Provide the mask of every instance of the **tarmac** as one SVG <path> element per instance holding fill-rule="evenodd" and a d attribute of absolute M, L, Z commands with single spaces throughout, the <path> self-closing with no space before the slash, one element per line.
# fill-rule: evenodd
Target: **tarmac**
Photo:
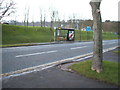
<path fill-rule="evenodd" d="M 8 78 L 4 78 L 2 81 L 2 86 L 3 90 L 5 88 L 117 88 L 119 87 L 115 85 L 102 82 L 93 79 L 87 78 L 72 71 L 67 68 L 72 64 L 74 63 L 66 63 L 68 64 L 64 64 L 48 68 L 40 71 L 36 71 L 31 73 L 29 73 L 22 75 Z M 119 55 L 113 52 L 114 51 L 118 49 L 117 47 L 116 49 L 106 52 L 103 54 L 103 60 L 107 60 L 115 62 L 120 62 L 118 58 Z M 84 60 L 87 60 L 92 59 L 90 58 L 86 59 Z"/>

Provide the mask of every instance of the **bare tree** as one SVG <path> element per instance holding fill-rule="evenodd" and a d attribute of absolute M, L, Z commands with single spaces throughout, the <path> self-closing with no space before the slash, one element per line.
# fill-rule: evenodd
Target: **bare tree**
<path fill-rule="evenodd" d="M 16 25 L 17 21 L 17 19 L 16 21 L 17 16 L 15 16 L 14 25 Z"/>
<path fill-rule="evenodd" d="M 99 74 L 102 70 L 102 62 L 103 58 L 102 49 L 102 32 L 101 25 L 102 23 L 100 9 L 100 5 L 102 0 L 91 0 L 90 3 L 90 4 L 92 8 L 93 23 L 94 35 L 94 45 L 93 49 L 94 47 L 93 56 L 93 63 L 91 69 L 97 71 Z"/>
<path fill-rule="evenodd" d="M 0 22 L 4 16 L 5 17 L 9 16 L 13 13 L 15 12 L 15 3 L 11 0 L 0 0 Z"/>
<path fill-rule="evenodd" d="M 32 22 L 32 26 L 34 27 L 35 26 L 34 23 L 35 25 L 34 20 L 34 15 L 33 13 Z"/>
<path fill-rule="evenodd" d="M 75 28 L 75 23 L 76 25 L 75 21 L 76 17 L 74 13 L 73 15 L 72 24 L 73 22 L 72 28 Z"/>
<path fill-rule="evenodd" d="M 68 21 L 69 25 L 69 28 L 72 28 L 72 18 L 70 16 Z"/>
<path fill-rule="evenodd" d="M 56 12 L 52 11 L 51 18 L 50 31 L 50 38 L 51 36 L 50 41 L 52 41 L 52 37 L 53 29 L 54 19 L 55 13 Z"/>
<path fill-rule="evenodd" d="M 24 27 L 26 23 L 26 13 L 24 13 L 24 19 L 23 23 L 24 21 Z M 26 8 L 25 7 L 25 9 L 26 9 Z"/>
<path fill-rule="evenodd" d="M 44 26 L 45 28 L 46 18 L 46 14 L 44 12 Z"/>
<path fill-rule="evenodd" d="M 58 11 L 51 8 L 49 8 L 50 12 L 51 21 L 50 28 L 50 38 L 51 36 L 50 41 L 52 41 L 52 35 L 53 37 L 52 33 L 53 35 L 53 30 L 54 22 L 57 17 L 58 13 Z"/>
<path fill-rule="evenodd" d="M 28 28 L 29 20 L 29 13 L 30 7 L 28 6 L 29 7 L 25 6 L 25 10 L 23 11 L 25 11 L 24 16 L 24 26 L 27 26 Z M 25 28 L 26 30 L 26 27 Z"/>
<path fill-rule="evenodd" d="M 28 7 L 26 14 L 27 12 L 26 16 L 27 14 L 27 27 L 29 23 L 29 11 L 30 7 Z"/>
<path fill-rule="evenodd" d="M 42 27 L 43 26 L 42 17 L 43 16 L 42 13 L 42 9 L 40 7 L 40 26 Z"/>
<path fill-rule="evenodd" d="M 26 10 L 27 9 L 25 5 L 25 9 L 24 12 L 25 10 L 24 15 L 24 26 L 26 26 L 26 21 L 27 17 Z"/>

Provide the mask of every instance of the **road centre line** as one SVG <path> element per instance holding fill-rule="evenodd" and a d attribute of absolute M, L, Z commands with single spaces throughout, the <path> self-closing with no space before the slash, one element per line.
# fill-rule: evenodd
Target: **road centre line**
<path fill-rule="evenodd" d="M 115 44 L 117 42 L 112 42 L 114 43 L 108 43 L 111 44 Z"/>
<path fill-rule="evenodd" d="M 107 44 L 111 45 L 109 44 L 115 44 L 117 42 L 113 42 L 111 43 L 103 43 L 103 45 L 109 45 Z"/>
<path fill-rule="evenodd" d="M 84 47 L 80 47 L 70 48 L 72 51 L 74 49 L 78 49 L 88 47 L 86 46 L 82 46 Z"/>
<path fill-rule="evenodd" d="M 43 54 L 52 53 L 57 52 L 57 50 L 52 51 L 42 52 L 41 52 L 29 54 L 21 55 L 14 56 L 17 58 L 22 57 L 31 56 Z M 80 47 L 70 48 L 71 50 L 76 49 L 80 48 L 78 49 L 83 48 L 88 47 L 86 46 L 82 46 L 84 47 Z"/>
<path fill-rule="evenodd" d="M 23 55 L 19 55 L 15 56 L 16 58 L 21 57 L 31 56 L 43 54 L 52 53 L 57 52 L 57 50 L 52 51 L 42 52 L 37 53 L 27 54 Z"/>

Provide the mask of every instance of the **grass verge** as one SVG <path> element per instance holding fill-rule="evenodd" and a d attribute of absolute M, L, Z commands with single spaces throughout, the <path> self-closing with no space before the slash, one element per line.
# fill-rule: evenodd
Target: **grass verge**
<path fill-rule="evenodd" d="M 86 60 L 88 61 L 79 62 L 81 63 L 74 64 L 71 66 L 69 68 L 75 71 L 81 75 L 85 76 L 86 77 L 101 81 L 108 83 L 114 84 L 115 85 L 120 86 L 119 80 L 118 77 L 118 73 L 119 71 L 120 73 L 120 69 L 118 72 L 118 64 L 120 65 L 120 63 L 108 61 L 103 61 L 103 71 L 101 73 L 97 73 L 97 72 L 91 70 L 92 60 Z"/>

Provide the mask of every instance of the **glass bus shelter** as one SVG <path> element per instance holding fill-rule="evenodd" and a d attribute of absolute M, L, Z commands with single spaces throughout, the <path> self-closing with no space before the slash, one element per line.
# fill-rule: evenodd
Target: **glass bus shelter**
<path fill-rule="evenodd" d="M 65 29 L 67 28 L 56 28 L 55 35 L 56 33 L 55 37 L 56 35 L 55 39 L 56 37 L 56 41 L 74 41 L 75 39 L 75 31 L 72 27 L 72 30 L 71 28 Z"/>

